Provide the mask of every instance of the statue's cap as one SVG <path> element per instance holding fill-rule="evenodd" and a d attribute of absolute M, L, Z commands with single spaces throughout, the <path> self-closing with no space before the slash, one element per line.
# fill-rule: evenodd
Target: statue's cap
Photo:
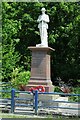
<path fill-rule="evenodd" d="M 46 11 L 46 9 L 44 8 L 42 8 L 41 11 Z"/>

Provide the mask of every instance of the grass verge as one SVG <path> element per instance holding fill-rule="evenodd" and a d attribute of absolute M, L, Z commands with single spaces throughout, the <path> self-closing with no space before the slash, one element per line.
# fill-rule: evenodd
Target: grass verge
<path fill-rule="evenodd" d="M 31 120 L 43 120 L 41 119 L 46 120 L 65 120 L 63 119 L 68 120 L 80 120 L 80 118 L 79 117 L 69 116 L 71 117 L 65 116 L 53 116 L 49 115 L 45 116 L 31 115 L 24 115 L 16 114 L 12 114 L 8 113 L 10 114 L 4 113 L 0 113 L 0 118 L 7 118 L 5 120 L 8 118 L 25 118 L 29 119 L 28 118 Z M 14 120 L 16 119 L 12 119 Z"/>

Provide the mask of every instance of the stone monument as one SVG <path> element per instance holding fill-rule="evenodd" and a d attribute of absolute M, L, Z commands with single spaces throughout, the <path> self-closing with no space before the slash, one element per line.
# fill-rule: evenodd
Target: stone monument
<path fill-rule="evenodd" d="M 55 50 L 50 47 L 48 47 L 48 33 L 47 35 L 48 24 L 47 24 L 49 21 L 49 16 L 45 14 L 45 10 L 46 12 L 45 8 L 42 8 L 41 11 L 42 11 L 42 15 L 39 16 L 37 22 L 39 22 L 38 27 L 40 32 L 41 44 L 36 44 L 38 45 L 34 46 L 27 47 L 31 50 L 32 54 L 31 69 L 31 75 L 30 80 L 28 84 L 27 86 L 26 84 L 25 90 L 27 90 L 27 91 L 31 89 L 29 88 L 33 88 L 31 87 L 36 88 L 38 86 L 44 86 L 45 90 L 45 92 L 53 92 L 54 88 L 53 84 L 52 86 L 51 77 L 51 71 L 50 62 L 51 64 L 50 59 L 50 54 L 51 50 L 52 52 Z M 47 103 L 48 100 L 61 101 L 61 100 L 68 101 L 68 98 L 62 97 L 62 99 L 59 95 L 43 94 L 38 94 L 38 102 L 43 105 L 46 106 L 53 106 L 53 105 L 57 107 L 59 106 L 59 107 L 64 105 L 64 102 L 63 104 L 59 102 Z M 32 98 L 33 100 L 33 96 L 32 94 L 30 95 L 31 94 L 20 93 L 20 96 L 18 97 L 23 98 L 28 98 L 26 99 L 30 98 L 28 99 Z M 55 111 L 55 108 L 54 109 Z"/>
<path fill-rule="evenodd" d="M 35 87 L 40 85 L 45 87 L 45 91 L 48 92 L 52 92 L 53 90 L 53 86 L 51 80 L 51 71 L 50 62 L 51 64 L 50 59 L 50 52 L 55 50 L 49 47 L 48 46 L 48 33 L 47 35 L 48 24 L 47 24 L 49 21 L 49 16 L 45 14 L 45 10 L 46 12 L 45 8 L 42 8 L 41 11 L 42 11 L 42 15 L 39 16 L 37 22 L 39 23 L 38 26 L 40 32 L 41 44 L 36 44 L 38 45 L 34 46 L 27 47 L 31 50 L 32 54 L 31 69 L 31 77 L 29 82 L 27 86 L 26 85 L 26 90 L 29 90 L 30 87 Z"/>

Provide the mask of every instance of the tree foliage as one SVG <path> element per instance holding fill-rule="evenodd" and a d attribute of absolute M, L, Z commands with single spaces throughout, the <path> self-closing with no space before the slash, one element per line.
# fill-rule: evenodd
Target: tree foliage
<path fill-rule="evenodd" d="M 31 55 L 29 49 L 28 51 L 28 46 L 34 46 L 38 43 L 40 43 L 39 31 L 37 25 L 37 21 L 36 21 L 40 12 L 41 8 L 44 7 L 47 9 L 47 14 L 49 15 L 50 19 L 49 28 L 48 32 L 49 36 L 48 40 L 49 42 L 49 46 L 55 49 L 55 51 L 56 52 L 52 53 L 52 60 L 51 58 L 52 67 L 51 65 L 52 71 L 52 81 L 54 82 L 57 77 L 61 77 L 63 80 L 64 81 L 69 81 L 67 80 L 71 79 L 75 80 L 72 82 L 75 83 L 77 79 L 80 79 L 80 50 L 79 48 L 80 44 L 79 40 L 80 36 L 80 7 L 79 3 L 73 3 L 65 2 L 67 3 L 61 2 L 36 2 L 32 3 L 24 2 L 7 2 L 3 3 L 2 2 L 2 7 L 3 13 L 2 11 L 3 23 L 2 25 L 3 29 L 3 80 L 8 79 L 6 80 L 10 80 L 13 69 L 20 67 L 21 68 L 22 66 L 24 70 L 30 70 Z"/>

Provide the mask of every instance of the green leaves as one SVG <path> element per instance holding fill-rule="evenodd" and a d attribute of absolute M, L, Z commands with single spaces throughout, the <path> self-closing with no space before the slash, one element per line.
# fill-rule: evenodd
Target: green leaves
<path fill-rule="evenodd" d="M 33 20 L 29 14 L 25 13 L 23 16 L 23 19 L 27 21 L 25 22 L 29 21 L 29 22 Z"/>
<path fill-rule="evenodd" d="M 3 24 L 2 29 L 3 33 L 2 31 L 3 37 L 3 63 L 2 67 L 3 71 L 3 79 L 8 80 L 12 79 L 11 78 L 11 73 L 13 69 L 14 68 L 18 65 L 16 63 L 19 61 L 20 57 L 18 51 L 15 50 L 16 42 L 17 44 L 20 40 L 18 37 L 18 32 L 21 27 L 20 21 L 12 19 L 13 18 L 9 19 L 11 17 L 9 13 L 9 16 L 6 12 L 12 8 L 13 7 L 8 4 L 10 3 L 3 3 L 3 17 L 4 15 L 3 20 Z"/>
<path fill-rule="evenodd" d="M 24 85 L 28 84 L 28 82 L 30 78 L 30 71 L 23 71 L 18 68 L 17 68 L 13 69 L 13 70 L 11 78 L 12 86 L 15 88 L 19 89 L 20 85 Z"/>
<path fill-rule="evenodd" d="M 40 16 L 41 12 L 42 11 L 40 11 L 42 7 L 45 7 L 47 11 L 45 12 L 49 15 L 50 19 L 49 27 L 48 32 L 48 37 L 49 47 L 51 47 L 55 49 L 54 55 L 52 52 L 52 69 L 54 69 L 52 72 L 52 80 L 53 80 L 55 75 L 55 77 L 59 76 L 65 81 L 70 78 L 76 79 L 80 77 L 80 63 L 79 65 L 80 57 L 79 59 L 80 53 L 80 41 L 79 43 L 80 35 L 80 5 L 77 3 L 63 2 L 57 3 L 59 2 L 22 2 L 3 2 L 2 5 L 2 19 L 3 17 L 2 23 L 3 45 L 3 80 L 8 79 L 6 80 L 11 80 L 11 76 L 13 69 L 17 68 L 19 67 L 20 69 L 23 65 L 23 70 L 25 71 L 30 70 L 31 56 L 30 51 L 26 48 L 29 46 L 34 46 L 39 43 L 40 43 L 40 39 L 37 20 L 39 14 Z M 54 75 L 53 73 L 54 70 Z"/>
<path fill-rule="evenodd" d="M 56 42 L 56 39 L 60 36 L 58 34 L 54 34 L 54 31 L 52 35 L 51 33 L 49 36 L 49 43 L 52 44 Z"/>

